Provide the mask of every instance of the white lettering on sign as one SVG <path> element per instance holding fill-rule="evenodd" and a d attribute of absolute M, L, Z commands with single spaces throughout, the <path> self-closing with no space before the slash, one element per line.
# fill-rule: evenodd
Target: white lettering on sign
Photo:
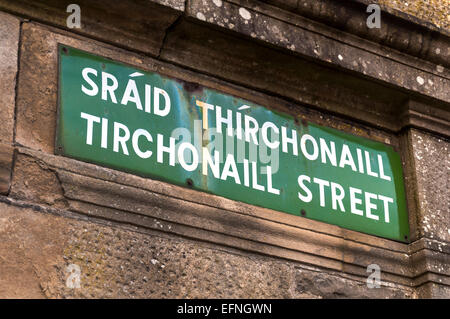
<path fill-rule="evenodd" d="M 146 84 L 144 88 L 145 92 L 145 99 L 144 104 L 146 113 L 151 113 L 151 107 L 153 106 L 153 113 L 162 117 L 168 116 L 171 108 L 171 101 L 167 92 L 161 88 L 153 87 L 153 104 L 151 98 L 151 85 Z M 119 87 L 119 82 L 115 76 L 106 72 L 101 72 L 101 99 L 105 101 L 110 101 L 115 104 L 117 104 L 116 92 Z M 135 79 L 129 79 L 126 86 L 123 94 L 120 100 L 120 104 L 127 106 L 130 104 L 134 104 L 137 109 L 142 111 L 144 110 Z M 96 96 L 99 92 L 99 88 L 93 79 L 98 76 L 97 70 L 90 68 L 84 68 L 82 71 L 82 76 L 87 85 L 83 84 L 81 87 L 82 92 L 90 96 Z M 160 103 L 163 99 L 164 103 Z M 133 76 L 134 74 L 129 75 Z"/>
<path fill-rule="evenodd" d="M 203 175 L 279 196 L 283 189 L 277 186 L 276 173 L 279 165 L 260 165 L 264 161 L 250 155 L 219 152 L 223 139 L 216 136 L 232 137 L 233 142 L 231 147 L 234 151 L 234 138 L 236 138 L 239 152 L 239 145 L 247 145 L 249 149 L 257 147 L 292 155 L 323 165 L 335 167 L 337 172 L 353 172 L 366 175 L 376 179 L 393 182 L 392 172 L 385 169 L 389 167 L 385 153 L 361 149 L 355 144 L 334 141 L 323 137 L 317 138 L 312 134 L 269 121 L 260 122 L 247 113 L 250 106 L 246 105 L 234 109 L 212 104 L 196 99 L 194 104 L 201 119 L 196 124 L 195 132 L 198 143 L 191 143 L 189 138 L 177 144 L 176 139 L 153 131 L 149 127 L 145 128 L 131 129 L 123 123 L 81 112 L 80 117 L 85 121 L 86 145 L 95 146 L 96 142 L 102 148 L 127 156 L 133 153 L 143 160 L 156 156 L 156 162 L 172 166 L 179 165 L 187 172 L 199 170 Z M 392 219 L 391 213 L 395 203 L 394 198 L 383 194 L 378 194 L 350 186 L 344 186 L 337 182 L 338 177 L 320 178 L 306 172 L 296 173 L 298 189 L 296 197 L 300 202 L 307 203 L 314 201 L 321 207 L 328 207 L 339 214 L 353 214 L 376 222 L 390 223 Z M 139 72 L 131 73 L 123 84 L 113 74 L 87 67 L 81 71 L 82 80 L 81 91 L 88 96 L 111 102 L 122 108 L 131 108 L 143 114 L 153 114 L 160 117 L 167 117 L 171 111 L 171 99 L 167 91 L 162 88 L 133 79 L 145 75 Z M 242 171 L 238 170 L 238 163 L 242 163 Z M 216 128 L 210 127 L 215 122 Z"/>

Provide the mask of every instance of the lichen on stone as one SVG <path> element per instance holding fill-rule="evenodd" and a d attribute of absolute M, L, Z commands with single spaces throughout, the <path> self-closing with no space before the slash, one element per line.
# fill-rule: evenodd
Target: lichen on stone
<path fill-rule="evenodd" d="M 373 2 L 389 8 L 391 8 L 408 14 L 415 17 L 433 24 L 439 28 L 450 30 L 450 0 L 374 0 Z"/>

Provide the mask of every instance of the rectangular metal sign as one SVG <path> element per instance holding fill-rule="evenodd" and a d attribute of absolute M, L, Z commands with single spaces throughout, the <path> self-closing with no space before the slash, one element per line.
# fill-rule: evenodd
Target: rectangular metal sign
<path fill-rule="evenodd" d="M 404 242 L 409 241 L 409 230 L 400 157 L 390 146 L 315 124 L 297 121 L 291 116 L 277 112 L 251 102 L 207 88 L 136 68 L 65 46 L 59 46 L 59 109 L 56 148 L 58 154 L 211 193 L 235 200 L 340 226 L 345 228 Z"/>

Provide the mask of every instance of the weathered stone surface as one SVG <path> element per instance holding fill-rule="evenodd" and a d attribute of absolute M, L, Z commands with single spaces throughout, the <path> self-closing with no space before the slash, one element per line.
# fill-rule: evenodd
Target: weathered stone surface
<path fill-rule="evenodd" d="M 36 203 L 40 203 L 56 207 L 64 207 L 65 205 L 62 189 L 56 174 L 47 167 L 45 163 L 38 161 L 28 156 L 18 155 L 15 163 L 14 172 L 14 176 L 12 181 L 10 195 L 11 197 L 30 201 Z"/>
<path fill-rule="evenodd" d="M 450 108 L 438 108 L 432 107 L 425 103 L 420 103 L 414 100 L 410 100 L 406 102 L 403 108 L 404 110 L 399 117 L 399 119 L 402 123 L 402 126 L 407 127 L 411 126 L 416 127 L 422 127 L 427 129 L 427 131 L 431 131 L 438 132 L 445 136 L 450 137 Z"/>
<path fill-rule="evenodd" d="M 370 4 L 377 4 L 381 5 L 383 9 L 392 14 L 405 18 L 405 14 L 409 14 L 422 20 L 426 23 L 430 23 L 446 32 L 450 23 L 448 16 L 448 6 L 446 6 L 446 2 L 441 0 L 412 0 L 408 1 L 390 0 L 354 0 L 354 2 L 362 3 L 367 6 Z M 279 7 L 300 11 L 310 9 L 312 2 L 309 0 L 262 0 L 262 1 L 273 5 Z M 315 9 L 318 10 L 323 6 L 323 0 L 316 1 Z M 338 0 L 332 1 L 327 0 L 330 3 L 337 3 L 342 5 L 342 1 Z"/>
<path fill-rule="evenodd" d="M 351 1 L 331 0 L 308 0 L 288 1 L 280 0 L 261 0 L 264 2 L 272 4 L 277 7 L 286 9 L 292 12 L 335 28 L 384 45 L 414 56 L 435 62 L 436 64 L 448 66 L 448 54 L 447 50 L 449 38 L 448 28 L 438 26 L 450 23 L 445 14 L 445 6 L 441 0 L 431 0 L 436 4 L 432 5 L 430 1 L 417 0 L 406 2 L 391 0 L 355 0 Z M 367 19 L 371 13 L 367 13 L 367 7 L 371 4 L 377 4 L 381 5 L 381 22 L 380 29 L 376 28 L 371 29 L 367 27 Z M 431 23 L 431 17 L 437 18 L 439 12 L 441 22 Z M 441 34 L 430 34 L 429 29 Z M 238 4 L 240 0 L 228 0 Z"/>
<path fill-rule="evenodd" d="M 96 179 L 88 178 L 64 172 L 59 172 L 66 198 L 71 199 L 71 209 L 82 212 L 89 212 L 94 213 L 94 209 L 86 209 L 85 205 L 77 205 L 77 201 L 94 204 L 100 207 L 105 207 L 129 213 L 128 222 L 133 222 L 133 215 L 137 214 L 147 216 L 147 221 L 144 225 L 155 225 L 155 218 L 161 222 L 161 230 L 168 221 L 169 226 L 164 230 L 170 232 L 172 227 L 175 233 L 180 225 L 185 225 L 227 236 L 231 242 L 237 238 L 250 240 L 268 245 L 296 250 L 338 261 L 342 259 L 342 239 L 337 236 L 324 236 L 313 231 L 305 230 L 298 227 L 292 227 L 277 223 L 205 205 L 201 205 L 130 187 L 120 184 L 106 183 Z M 190 236 L 195 237 L 196 230 L 192 230 Z M 111 215 L 112 220 L 116 218 L 118 214 Z M 252 244 L 248 243 L 248 249 L 252 250 Z"/>
<path fill-rule="evenodd" d="M 403 13 L 406 13 L 427 21 L 444 30 L 449 29 L 450 27 L 449 11 L 448 2 L 440 0 L 426 0 L 428 1 L 420 0 L 405 1 L 389 0 L 376 0 L 374 1 L 385 7 L 393 9 Z"/>
<path fill-rule="evenodd" d="M 52 152 L 54 141 L 56 118 L 57 88 L 57 50 L 56 45 L 51 43 L 49 34 L 36 32 L 29 24 L 23 24 L 21 65 L 19 73 L 17 108 L 17 116 L 16 142 L 22 145 Z"/>
<path fill-rule="evenodd" d="M 157 181 L 155 181 L 57 156 L 20 148 L 18 151 L 22 162 L 22 157 L 39 163 L 39 167 L 34 165 L 40 175 L 41 166 L 56 174 L 63 190 L 64 196 L 70 210 L 93 217 L 98 217 L 121 223 L 131 224 L 175 235 L 179 235 L 264 254 L 341 271 L 361 277 L 365 277 L 367 264 L 376 263 L 383 267 L 386 281 L 407 285 L 412 284 L 412 278 L 407 245 L 343 229 L 339 227 L 233 201 L 216 196 Z M 14 190 L 11 195 L 18 198 L 26 198 L 22 193 Z M 46 194 L 41 192 L 40 197 L 52 197 L 55 193 Z M 26 188 L 16 181 L 19 190 Z M 43 203 L 42 198 L 33 199 Z"/>
<path fill-rule="evenodd" d="M 427 283 L 417 288 L 417 292 L 419 297 L 422 298 L 433 298 L 444 299 L 448 299 L 450 294 L 450 287 L 433 283 Z"/>
<path fill-rule="evenodd" d="M 373 43 L 352 43 L 352 38 L 345 34 L 336 35 L 336 31 L 330 38 L 330 30 L 326 30 L 306 21 L 302 17 L 282 14 L 281 18 L 262 5 L 245 3 L 245 8 L 242 1 L 223 2 L 221 8 L 212 3 L 205 3 L 200 0 L 191 0 L 187 12 L 191 16 L 199 20 L 214 24 L 246 36 L 313 59 L 317 59 L 324 63 L 329 63 L 380 81 L 387 82 L 401 88 L 422 94 L 431 96 L 450 104 L 450 94 L 445 88 L 449 86 L 449 80 L 435 74 L 435 70 L 426 71 L 419 65 L 409 65 L 398 63 L 399 57 L 394 60 L 392 57 L 395 53 L 380 52 Z M 441 50 L 443 56 L 449 56 L 445 46 L 449 43 L 447 38 Z M 359 28 L 363 30 L 368 30 L 364 23 L 365 19 L 360 19 Z M 318 1 L 310 1 L 311 6 Z M 331 9 L 329 14 L 336 15 Z M 402 34 L 410 31 L 406 28 Z M 405 36 L 401 40 L 410 38 Z M 319 15 L 323 12 L 319 11 Z"/>
<path fill-rule="evenodd" d="M 12 168 L 13 156 L 14 149 L 11 146 L 0 143 L 0 194 L 6 194 L 9 192 L 10 184 L 10 180 Z"/>
<path fill-rule="evenodd" d="M 51 218 L 47 218 L 22 210 L 0 203 L 0 298 L 43 298 L 45 295 L 40 284 L 41 280 L 49 280 L 54 272 L 53 267 L 59 262 L 54 259 L 59 251 L 58 242 L 59 238 L 60 240 L 62 228 L 58 226 L 58 220 Z"/>
<path fill-rule="evenodd" d="M 318 269 L 298 268 L 302 265 L 252 254 L 212 247 L 206 244 L 179 238 L 173 238 L 142 232 L 135 228 L 130 229 L 67 218 L 0 203 L 0 274 L 0 297 L 63 298 L 82 297 L 99 298 L 283 298 L 356 296 L 351 290 L 357 287 L 360 294 L 365 297 L 411 297 L 410 290 L 399 287 L 385 287 L 365 292 L 364 283 L 350 278 L 344 280 L 338 276 L 325 272 L 317 273 Z M 66 282 L 70 275 L 67 268 L 72 263 L 81 269 L 80 288 L 67 288 Z"/>
<path fill-rule="evenodd" d="M 13 138 L 15 99 L 15 92 L 17 72 L 18 45 L 19 41 L 20 20 L 10 15 L 0 12 L 0 117 L 1 121 L 0 130 L 0 142 L 11 143 Z"/>
<path fill-rule="evenodd" d="M 446 140 L 411 128 L 410 134 L 410 145 L 414 163 L 416 184 L 416 202 L 418 206 L 417 218 L 418 220 L 417 231 L 419 237 L 425 237 L 446 242 L 450 242 L 450 143 Z"/>
<path fill-rule="evenodd" d="M 404 290 L 397 288 L 386 287 L 383 283 L 383 278 L 381 272 L 381 282 L 379 288 L 368 288 L 367 283 L 365 282 L 360 282 L 344 277 L 335 275 L 323 276 L 323 273 L 319 271 L 309 271 L 299 268 L 295 271 L 295 282 L 296 280 L 295 292 L 299 297 L 314 298 L 324 298 L 328 299 L 345 298 L 411 298 L 416 296 L 412 291 Z"/>
<path fill-rule="evenodd" d="M 263 0 L 263 2 L 265 2 L 274 6 L 282 8 L 291 10 L 295 10 L 296 9 L 298 4 L 298 0 Z"/>
<path fill-rule="evenodd" d="M 221 247 L 227 247 L 297 262 L 311 264 L 331 270 L 339 271 L 342 275 L 353 276 L 360 281 L 367 277 L 366 267 L 370 264 L 378 264 L 383 272 L 383 281 L 390 285 L 413 286 L 427 282 L 444 283 L 448 281 L 446 266 L 450 247 L 442 243 L 428 241 L 412 244 L 411 248 L 406 245 L 329 225 L 249 205 L 236 203 L 230 200 L 188 189 L 69 159 L 19 147 L 16 168 L 26 173 L 17 175 L 11 197 L 58 207 L 66 207 L 70 210 L 94 218 L 99 218 L 119 223 L 141 227 L 150 231 L 163 232 L 169 236 L 182 236 L 212 243 Z M 33 176 L 41 176 L 47 188 L 42 187 Z M 44 192 L 37 194 L 31 190 L 39 187 Z"/>
<path fill-rule="evenodd" d="M 3 225 L 9 225 L 4 212 L 9 212 L 17 218 L 17 226 L 27 228 L 27 240 L 23 241 L 22 247 L 27 254 L 26 259 L 21 257 L 17 247 L 8 242 L 9 238 L 16 243 L 18 237 L 8 227 L 8 237 L 4 241 L 2 249 L 8 249 L 8 262 L 3 266 L 7 275 L 3 285 L 15 285 L 13 289 L 4 289 L 6 296 L 52 297 L 216 297 L 333 298 L 409 298 L 415 296 L 411 289 L 385 282 L 388 273 L 394 271 L 382 264 L 382 289 L 367 289 L 362 275 L 355 277 L 341 273 L 328 273 L 322 269 L 296 268 L 296 263 L 277 260 L 271 258 L 245 254 L 242 249 L 237 255 L 221 245 L 206 249 L 182 242 L 140 234 L 148 230 L 132 227 L 130 232 L 109 226 L 100 226 L 92 221 L 84 222 L 39 213 L 22 208 L 14 208 L 0 203 L 0 209 Z M 43 185 L 36 184 L 37 176 L 42 176 L 42 184 L 56 184 L 55 178 L 43 162 L 24 155 L 19 155 L 17 161 L 18 171 L 25 171 L 18 179 L 31 181 L 20 186 L 26 190 L 19 196 L 34 202 L 53 202 L 26 189 L 27 184 L 33 189 L 42 189 Z M 82 288 L 73 290 L 63 286 L 69 274 L 65 268 L 70 264 L 77 264 L 82 270 Z M 46 252 L 39 257 L 30 257 L 34 251 L 31 241 L 37 246 L 46 244 L 57 250 L 56 256 Z M 445 286 L 432 285 L 425 277 L 424 287 L 434 287 L 432 291 L 420 288 L 421 296 L 446 293 Z M 371 261 L 370 248 L 361 245 L 361 255 L 358 262 L 365 265 Z M 13 282 L 16 261 L 22 264 L 19 283 Z M 433 268 L 434 264 L 429 264 L 422 267 L 432 272 L 447 271 Z M 111 216 L 117 215 L 118 210 L 103 208 Z M 32 221 L 22 218 L 24 214 L 32 217 Z M 46 192 L 58 193 L 57 189 L 47 189 Z M 47 231 L 52 238 L 42 238 Z M 57 234 L 45 228 L 58 229 Z M 39 269 L 35 276 L 30 272 Z M 393 256 L 383 255 L 386 260 Z M 347 257 L 346 262 L 355 263 Z M 419 263 L 413 266 L 419 269 Z M 102 217 L 110 219 L 107 214 Z M 423 259 L 420 263 L 428 263 Z M 405 264 L 403 270 L 408 271 Z M 92 212 L 98 208 L 92 207 Z M 20 290 L 29 287 L 27 291 Z M 43 215 L 45 220 L 40 222 Z M 38 259 L 34 265 L 34 258 Z"/>
<path fill-rule="evenodd" d="M 411 257 L 411 262 L 414 266 L 413 271 L 416 278 L 416 285 L 418 286 L 427 282 L 433 282 L 436 284 L 440 284 L 450 286 L 450 270 L 448 266 L 449 260 L 450 260 L 449 253 L 444 253 L 443 250 L 448 248 L 448 244 L 443 242 L 438 242 L 438 250 L 436 251 L 429 249 L 425 249 L 415 252 Z"/>
<path fill-rule="evenodd" d="M 180 11 L 184 11 L 185 9 L 185 0 L 151 0 L 149 1 L 154 2 L 162 5 L 167 6 Z"/>

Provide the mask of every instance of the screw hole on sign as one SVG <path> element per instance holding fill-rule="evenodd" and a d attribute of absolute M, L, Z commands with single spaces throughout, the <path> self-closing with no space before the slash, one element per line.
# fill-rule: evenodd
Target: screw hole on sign
<path fill-rule="evenodd" d="M 193 180 L 189 178 L 189 179 L 186 180 L 187 185 L 191 187 L 192 185 L 193 187 Z"/>
<path fill-rule="evenodd" d="M 62 51 L 67 54 L 68 50 L 65 46 L 64 48 L 63 46 Z"/>
<path fill-rule="evenodd" d="M 303 208 L 300 213 L 301 213 L 301 216 L 306 216 L 306 212 Z"/>

